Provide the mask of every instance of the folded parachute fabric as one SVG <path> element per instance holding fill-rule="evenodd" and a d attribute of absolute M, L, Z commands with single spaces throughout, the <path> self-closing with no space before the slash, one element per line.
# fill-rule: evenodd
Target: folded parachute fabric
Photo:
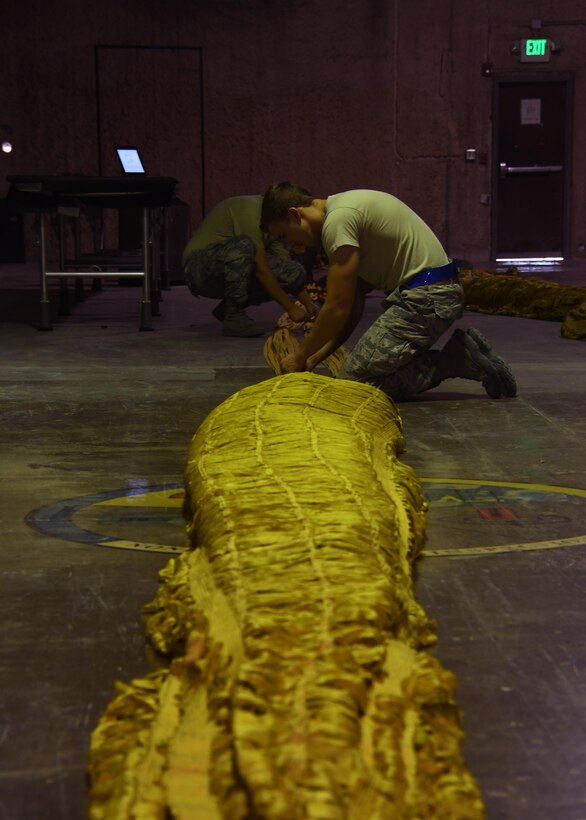
<path fill-rule="evenodd" d="M 280 360 L 288 354 L 297 350 L 300 344 L 294 332 L 302 331 L 303 335 L 308 335 L 313 325 L 313 321 L 302 322 L 298 323 L 291 321 L 286 312 L 279 317 L 275 330 L 268 336 L 263 349 L 265 360 L 277 375 L 281 375 Z M 349 354 L 348 349 L 341 344 L 334 352 L 324 359 L 321 364 L 335 377 Z M 313 301 L 321 305 L 325 302 L 326 294 L 325 286 L 315 283 L 310 283 L 305 287 Z M 301 307 L 301 303 L 296 303 Z"/>
<path fill-rule="evenodd" d="M 561 336 L 570 339 L 586 339 L 586 286 L 570 286 L 534 278 L 521 276 L 516 268 L 511 268 L 504 272 L 496 272 L 479 269 L 460 269 L 460 277 L 464 290 L 466 308 L 480 312 L 546 320 L 561 321 Z"/>
<path fill-rule="evenodd" d="M 287 355 L 294 352 L 300 347 L 300 343 L 290 328 L 283 326 L 278 326 L 266 339 L 263 349 L 263 353 L 265 360 L 277 375 L 282 375 L 281 364 L 281 360 Z M 323 364 L 329 371 L 332 376 L 336 377 L 348 354 L 347 349 L 341 346 L 336 350 L 323 360 Z"/>
<path fill-rule="evenodd" d="M 426 507 L 416 473 L 397 459 L 404 442 L 398 409 L 384 393 L 369 385 L 308 373 L 276 377 L 235 393 L 208 415 L 192 440 L 186 468 L 185 519 L 192 549 L 171 561 L 162 572 L 158 597 L 146 607 L 148 638 L 166 663 L 147 677 L 122 686 L 92 735 L 89 764 L 91 786 L 89 816 L 94 820 L 173 818 L 180 820 L 321 818 L 335 820 L 475 819 L 485 817 L 480 793 L 461 756 L 462 727 L 454 695 L 455 677 L 424 649 L 435 641 L 434 627 L 414 598 L 412 566 L 423 545 Z"/>

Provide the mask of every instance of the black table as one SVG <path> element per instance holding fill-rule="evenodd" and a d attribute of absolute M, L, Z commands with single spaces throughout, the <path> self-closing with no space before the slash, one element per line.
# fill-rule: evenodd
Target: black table
<path fill-rule="evenodd" d="M 169 206 L 173 197 L 177 180 L 170 177 L 127 176 L 103 177 L 68 175 L 7 176 L 10 187 L 7 197 L 7 205 L 14 210 L 38 213 L 39 230 L 41 294 L 41 330 L 52 330 L 47 280 L 51 278 L 69 279 L 121 277 L 120 270 L 106 271 L 100 269 L 95 260 L 106 261 L 104 256 L 91 255 L 92 268 L 82 270 L 65 270 L 64 230 L 59 230 L 59 244 L 60 270 L 52 271 L 47 270 L 46 230 L 45 217 L 47 213 L 58 213 L 61 227 L 63 217 L 76 216 L 85 208 L 142 209 L 142 269 L 125 270 L 124 277 L 142 277 L 141 330 L 152 330 L 152 309 L 153 283 L 159 280 L 159 254 L 153 250 L 158 246 L 159 224 L 152 218 L 154 210 Z M 75 262 L 90 263 L 90 255 L 77 253 Z"/>

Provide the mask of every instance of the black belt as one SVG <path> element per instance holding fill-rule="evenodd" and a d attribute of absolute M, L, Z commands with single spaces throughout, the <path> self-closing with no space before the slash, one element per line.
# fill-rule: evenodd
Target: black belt
<path fill-rule="evenodd" d="M 444 280 L 458 277 L 458 267 L 454 261 L 450 261 L 449 263 L 441 267 L 429 268 L 419 272 L 400 285 L 400 287 L 408 289 L 430 284 Z"/>

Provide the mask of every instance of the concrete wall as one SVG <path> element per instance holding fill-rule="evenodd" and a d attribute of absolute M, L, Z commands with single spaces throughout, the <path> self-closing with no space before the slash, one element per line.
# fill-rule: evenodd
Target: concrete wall
<path fill-rule="evenodd" d="M 205 210 L 226 196 L 262 191 L 274 180 L 293 179 L 321 196 L 354 187 L 372 187 L 395 193 L 423 216 L 454 256 L 483 260 L 489 258 L 491 209 L 479 200 L 492 189 L 491 136 L 492 92 L 495 76 L 526 69 L 510 51 L 512 41 L 531 34 L 531 18 L 542 18 L 542 33 L 561 43 L 562 52 L 537 69 L 542 72 L 570 71 L 574 78 L 571 254 L 581 258 L 586 242 L 585 161 L 586 125 L 586 22 L 582 0 L 287 0 L 100 0 L 1 0 L 0 121 L 12 126 L 15 149 L 11 155 L 0 154 L 0 197 L 4 195 L 6 173 L 118 173 L 112 144 L 140 138 L 150 173 L 177 176 L 179 196 L 191 204 L 194 227 Z M 481 160 L 465 163 L 465 148 L 476 147 Z M 492 63 L 493 77 L 482 76 L 481 63 Z"/>

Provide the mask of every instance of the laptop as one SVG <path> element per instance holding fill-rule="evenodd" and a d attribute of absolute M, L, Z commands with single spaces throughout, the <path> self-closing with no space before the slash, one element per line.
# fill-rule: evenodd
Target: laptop
<path fill-rule="evenodd" d="M 133 146 L 116 146 L 117 155 L 120 162 L 123 174 L 128 175 L 146 175 L 146 171 L 138 149 Z"/>

